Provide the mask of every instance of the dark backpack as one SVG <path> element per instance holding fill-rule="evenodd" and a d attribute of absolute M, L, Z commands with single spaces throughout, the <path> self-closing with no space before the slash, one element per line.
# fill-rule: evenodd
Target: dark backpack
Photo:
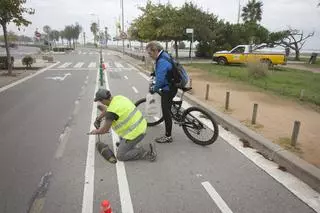
<path fill-rule="evenodd" d="M 166 57 L 161 57 L 163 58 L 172 64 L 172 79 L 169 79 L 169 82 L 173 83 L 177 88 L 182 89 L 186 87 L 189 81 L 189 77 L 187 72 L 181 64 L 173 59 L 173 58 L 169 53 L 170 59 Z"/>

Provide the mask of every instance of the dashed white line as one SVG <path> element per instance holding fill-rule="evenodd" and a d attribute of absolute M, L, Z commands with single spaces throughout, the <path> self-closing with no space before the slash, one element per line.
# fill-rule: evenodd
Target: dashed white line
<path fill-rule="evenodd" d="M 117 177 L 121 204 L 121 208 L 123 213 L 134 213 L 132 202 L 130 194 L 129 186 L 126 174 L 125 166 L 124 162 L 120 161 L 119 160 L 116 164 Z M 119 137 L 114 133 L 115 132 L 111 130 L 113 143 L 114 153 L 116 153 L 116 142 L 120 141 L 119 140 Z M 106 74 L 106 72 L 104 72 L 106 89 L 110 90 L 109 89 L 108 78 Z"/>
<path fill-rule="evenodd" d="M 124 68 L 124 67 L 121 63 L 115 62 L 114 63 L 117 68 Z"/>
<path fill-rule="evenodd" d="M 138 69 L 132 65 L 130 64 L 127 65 L 132 69 L 136 71 L 138 71 Z"/>
<path fill-rule="evenodd" d="M 137 89 L 133 86 L 132 89 L 133 89 L 135 93 L 139 93 Z"/>
<path fill-rule="evenodd" d="M 234 213 L 231 210 L 222 198 L 209 182 L 202 182 L 202 184 L 205 189 L 221 211 L 223 213 Z"/>
<path fill-rule="evenodd" d="M 126 76 L 123 77 L 127 80 L 128 80 L 128 77 Z"/>
<path fill-rule="evenodd" d="M 91 62 L 88 67 L 89 68 L 96 68 L 96 62 Z"/>
<path fill-rule="evenodd" d="M 139 72 L 139 76 L 140 75 L 145 79 L 148 81 L 150 80 L 150 77 L 149 77 L 143 73 L 141 72 Z"/>
<path fill-rule="evenodd" d="M 68 62 L 66 63 L 65 63 L 58 67 L 59 68 L 66 68 L 73 63 Z"/>
<path fill-rule="evenodd" d="M 75 68 L 81 68 L 82 67 L 84 63 L 82 62 L 77 63 L 74 67 Z"/>

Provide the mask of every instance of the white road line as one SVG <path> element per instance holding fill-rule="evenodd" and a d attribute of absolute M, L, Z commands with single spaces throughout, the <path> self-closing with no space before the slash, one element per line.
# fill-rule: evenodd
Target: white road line
<path fill-rule="evenodd" d="M 86 52 L 81 53 L 84 55 L 85 55 L 88 53 Z"/>
<path fill-rule="evenodd" d="M 128 77 L 126 76 L 123 77 L 127 80 L 128 80 Z"/>
<path fill-rule="evenodd" d="M 115 62 L 114 63 L 117 69 L 118 68 L 124 68 L 124 67 L 121 63 Z"/>
<path fill-rule="evenodd" d="M 19 80 L 11 84 L 5 86 L 1 88 L 0 89 L 0 93 L 4 91 L 21 83 L 42 73 L 46 71 L 59 64 L 61 62 L 56 62 L 56 63 L 49 66 L 33 74 Z"/>
<path fill-rule="evenodd" d="M 91 55 L 94 53 L 92 52 L 88 53 Z"/>
<path fill-rule="evenodd" d="M 91 62 L 88 67 L 89 68 L 96 68 L 96 62 Z"/>
<path fill-rule="evenodd" d="M 126 173 L 125 166 L 124 162 L 120 161 L 119 160 L 116 164 L 117 177 L 121 204 L 121 208 L 123 213 L 134 213 L 129 187 L 127 178 Z M 111 130 L 113 143 L 114 153 L 116 153 L 116 142 L 118 142 L 120 138 L 116 135 L 114 131 L 112 131 Z M 110 90 L 106 72 L 104 72 L 106 89 Z"/>
<path fill-rule="evenodd" d="M 111 62 L 107 62 L 107 68 L 112 68 L 113 67 Z"/>
<path fill-rule="evenodd" d="M 84 63 L 82 62 L 77 63 L 74 67 L 75 68 L 81 68 L 82 67 Z"/>
<path fill-rule="evenodd" d="M 72 64 L 73 63 L 68 62 L 66 63 L 65 63 L 58 67 L 59 68 L 65 68 Z"/>
<path fill-rule="evenodd" d="M 137 68 L 132 65 L 128 63 L 128 66 L 132 69 L 136 71 L 139 71 Z"/>
<path fill-rule="evenodd" d="M 141 72 L 139 72 L 139 75 L 143 76 L 142 77 L 148 81 L 150 80 L 150 77 L 149 77 L 145 74 Z"/>
<path fill-rule="evenodd" d="M 213 200 L 221 211 L 223 213 L 234 213 L 231 210 L 222 198 L 213 187 L 209 182 L 203 182 L 201 183 L 208 193 Z"/>
<path fill-rule="evenodd" d="M 133 86 L 132 89 L 133 89 L 135 93 L 139 93 L 137 89 Z"/>
<path fill-rule="evenodd" d="M 94 176 L 95 170 L 94 166 L 95 152 L 95 135 L 90 135 L 89 138 L 88 143 L 88 147 L 86 163 L 85 174 L 84 188 L 82 206 L 82 213 L 93 213 L 93 208 L 94 188 Z M 97 113 L 97 104 L 98 103 L 94 102 L 93 107 L 91 119 L 90 129 L 94 129 L 94 123 Z M 99 71 L 97 71 L 95 93 L 98 89 Z"/>

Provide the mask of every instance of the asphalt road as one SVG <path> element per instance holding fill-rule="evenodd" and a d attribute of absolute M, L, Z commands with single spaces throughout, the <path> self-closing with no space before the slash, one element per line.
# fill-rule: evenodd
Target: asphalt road
<path fill-rule="evenodd" d="M 56 60 L 61 62 L 44 72 L 22 83 L 0 93 L 0 132 L 1 136 L 0 163 L 0 212 L 65 212 L 99 212 L 100 202 L 105 199 L 109 200 L 114 211 L 126 213 L 133 212 L 173 212 L 274 213 L 310 213 L 315 211 L 267 173 L 231 145 L 229 141 L 224 140 L 220 137 L 215 143 L 207 147 L 201 147 L 191 142 L 184 134 L 180 127 L 174 126 L 174 142 L 170 144 L 157 144 L 158 160 L 152 163 L 147 161 L 119 162 L 115 165 L 106 162 L 94 149 L 94 137 L 85 135 L 89 130 L 96 112 L 93 103 L 94 92 L 97 88 L 98 56 L 94 50 L 82 49 L 67 55 L 56 56 Z M 144 97 L 147 91 L 148 81 L 134 67 L 112 52 L 104 52 L 104 59 L 107 65 L 107 84 L 113 95 L 122 94 L 134 100 Z M 148 128 L 148 134 L 141 145 L 145 146 L 156 137 L 164 133 L 164 125 Z M 111 133 L 102 137 L 102 141 L 112 146 L 118 138 Z"/>

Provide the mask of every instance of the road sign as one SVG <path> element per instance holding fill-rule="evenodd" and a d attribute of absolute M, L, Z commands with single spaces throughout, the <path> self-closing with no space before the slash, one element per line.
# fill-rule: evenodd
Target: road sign
<path fill-rule="evenodd" d="M 35 31 L 35 36 L 38 38 L 42 37 L 41 36 L 41 34 L 37 31 Z"/>
<path fill-rule="evenodd" d="M 121 39 L 126 39 L 127 38 L 127 34 L 125 32 L 121 32 L 120 35 Z"/>
<path fill-rule="evenodd" d="M 187 28 L 186 31 L 186 33 L 190 34 L 188 33 L 193 34 L 194 30 L 193 28 Z"/>

